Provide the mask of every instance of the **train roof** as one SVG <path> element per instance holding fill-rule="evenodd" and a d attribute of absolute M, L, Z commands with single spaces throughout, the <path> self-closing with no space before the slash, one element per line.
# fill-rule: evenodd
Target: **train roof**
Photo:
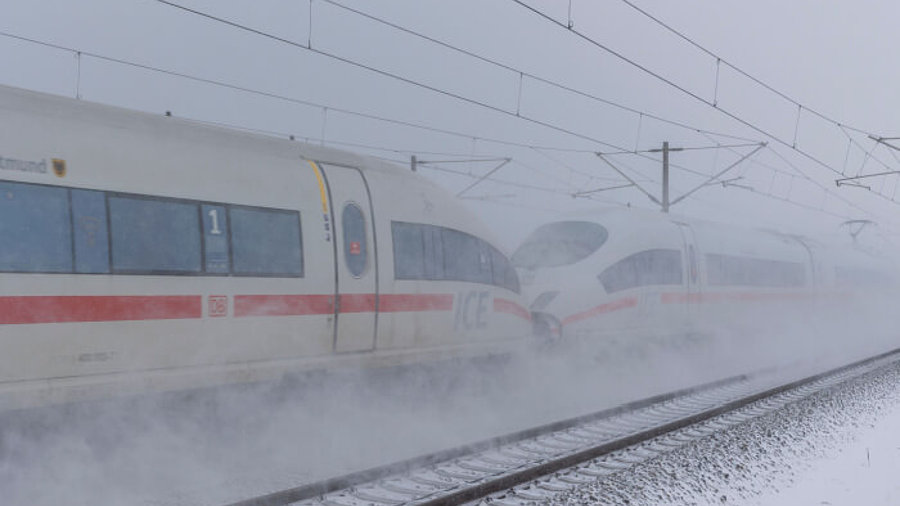
<path fill-rule="evenodd" d="M 398 174 L 409 170 L 388 162 L 338 149 L 221 126 L 207 124 L 199 121 L 145 112 L 109 105 L 3 85 L 0 85 L 0 110 L 7 110 L 50 118 L 71 119 L 75 117 L 82 121 L 123 128 L 153 136 L 175 137 L 200 143 L 227 144 L 230 148 L 288 158 L 301 158 L 339 165 L 362 166 L 369 170 Z"/>
<path fill-rule="evenodd" d="M 739 225 L 694 218 L 676 214 L 668 214 L 652 210 L 627 207 L 600 207 L 590 210 L 586 210 L 566 215 L 550 221 L 586 221 L 595 222 L 609 228 L 618 228 L 636 225 L 644 232 L 666 229 L 673 223 L 682 223 L 690 226 L 699 233 L 736 232 L 753 232 L 792 242 L 799 241 L 810 247 L 818 249 L 826 249 L 847 254 L 863 254 L 883 257 L 885 253 L 865 247 L 850 240 L 848 234 L 812 235 L 804 235 L 787 232 L 765 227 L 756 227 L 745 225 Z"/>
<path fill-rule="evenodd" d="M 699 219 L 682 215 L 631 207 L 602 207 L 595 209 L 577 212 L 552 221 L 580 220 L 597 222 L 603 225 L 626 226 L 630 223 L 640 223 L 643 228 L 665 227 L 673 223 L 679 223 L 689 225 L 696 228 L 744 230 L 769 234 L 784 237 L 790 237 L 810 242 L 824 242 L 820 239 L 816 240 L 809 237 L 780 231 L 765 227 L 758 227 L 743 225 L 737 225 L 703 219 Z"/>
<path fill-rule="evenodd" d="M 111 173 L 115 178 L 82 172 L 79 180 L 70 177 L 67 183 L 75 187 L 100 188 L 117 191 L 134 191 L 138 183 L 143 191 L 182 198 L 223 199 L 204 192 L 211 191 L 209 187 L 172 191 L 170 181 L 142 168 L 164 160 L 183 159 L 192 162 L 204 160 L 207 166 L 198 174 L 220 169 L 216 164 L 227 160 L 234 167 L 247 167 L 247 176 L 253 176 L 254 165 L 275 159 L 281 167 L 295 167 L 301 171 L 309 171 L 307 163 L 295 163 L 306 160 L 327 164 L 357 167 L 372 176 L 380 176 L 387 186 L 400 189 L 413 197 L 416 206 L 427 200 L 441 210 L 428 217 L 436 224 L 473 232 L 497 245 L 495 234 L 476 218 L 471 210 L 444 188 L 433 181 L 404 167 L 378 159 L 328 147 L 174 117 L 143 112 L 56 95 L 0 85 L 0 115 L 7 121 L 0 121 L 0 136 L 6 130 L 14 132 L 23 127 L 16 122 L 16 116 L 36 120 L 29 130 L 34 135 L 44 135 L 43 141 L 52 144 L 80 144 L 79 162 L 88 167 L 98 157 L 110 157 L 112 166 L 127 166 L 129 171 L 117 170 Z M 236 195 L 230 202 L 254 205 L 244 193 Z M 53 136 L 63 135 L 70 130 L 74 130 L 65 143 L 55 143 Z M 73 162 L 77 156 L 64 151 L 56 153 Z M 22 173 L 23 179 L 28 180 L 31 174 Z M 233 177 L 231 184 L 243 184 Z M 369 184 L 385 187 L 370 179 Z M 104 143 L 115 143 L 108 150 Z M 40 150 L 35 156 L 47 156 Z M 122 183 L 122 178 L 130 179 L 127 184 Z M 176 172 L 176 177 L 189 177 Z"/>

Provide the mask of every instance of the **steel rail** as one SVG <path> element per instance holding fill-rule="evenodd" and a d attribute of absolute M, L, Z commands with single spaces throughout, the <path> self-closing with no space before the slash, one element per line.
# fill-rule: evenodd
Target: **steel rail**
<path fill-rule="evenodd" d="M 476 500 L 498 492 L 501 492 L 545 476 L 607 455 L 701 423 L 784 393 L 799 389 L 829 377 L 871 364 L 895 354 L 895 362 L 900 359 L 900 348 L 828 371 L 772 388 L 757 393 L 687 417 L 612 441 L 592 447 L 515 472 L 428 500 L 415 502 L 423 506 L 453 505 Z M 769 411 L 764 411 L 752 417 L 760 416 Z"/>
<path fill-rule="evenodd" d="M 585 415 L 571 418 L 440 451 L 375 467 L 312 483 L 230 503 L 226 506 L 281 506 L 312 498 L 415 469 L 429 466 L 500 446 L 533 438 L 543 434 L 559 431 L 626 413 L 704 390 L 738 382 L 750 378 L 746 373 L 700 385 L 650 397 Z"/>
<path fill-rule="evenodd" d="M 278 506 L 313 500 L 347 491 L 357 495 L 345 504 L 412 504 L 433 506 L 457 504 L 482 498 L 539 478 L 707 421 L 763 400 L 890 358 L 894 361 L 900 360 L 900 347 L 866 359 L 773 387 L 766 388 L 751 382 L 765 373 L 744 374 L 636 401 L 616 407 L 433 453 L 232 503 L 228 506 Z M 411 478 L 412 489 L 403 483 L 387 483 L 384 479 L 424 471 L 434 467 L 433 478 Z M 341 504 L 341 501 L 326 499 L 325 503 Z M 375 491 L 369 494 L 368 484 Z"/>

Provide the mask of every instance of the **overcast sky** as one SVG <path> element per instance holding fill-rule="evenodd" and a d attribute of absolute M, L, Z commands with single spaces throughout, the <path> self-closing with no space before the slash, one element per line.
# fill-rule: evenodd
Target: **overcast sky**
<path fill-rule="evenodd" d="M 311 0 L 178 0 L 181 4 L 283 39 L 278 41 L 151 0 L 4 0 L 0 12 L 0 32 L 80 50 L 82 56 L 0 35 L 0 83 L 154 112 L 289 135 L 405 162 L 412 153 L 427 161 L 509 157 L 513 159 L 489 180 L 467 192 L 470 204 L 495 226 L 505 246 L 512 247 L 537 222 L 559 214 L 611 203 L 653 209 L 658 207 L 635 188 L 585 193 L 627 182 L 592 152 L 657 149 L 665 139 L 675 147 L 742 146 L 672 153 L 672 195 L 674 199 L 752 151 L 750 143 L 767 142 L 768 146 L 722 177 L 733 184 L 707 186 L 673 208 L 674 212 L 694 217 L 794 230 L 829 231 L 846 218 L 876 219 L 884 232 L 900 232 L 895 176 L 865 180 L 872 190 L 835 186 L 836 178 L 892 170 L 900 165 L 892 152 L 867 137 L 900 135 L 895 122 L 900 74 L 892 56 L 899 6 L 887 1 L 656 2 L 636 0 L 634 4 L 731 64 L 802 104 L 802 108 L 766 89 L 619 0 L 532 1 L 527 4 L 574 30 L 566 30 L 511 0 L 452 2 L 432 0 Z M 456 193 L 497 165 L 497 161 L 426 165 L 421 172 Z M 650 192 L 659 194 L 659 154 L 609 154 L 605 158 Z M 350 7 L 505 65 L 495 66 L 341 8 Z M 226 84 L 218 85 L 101 59 L 97 55 Z M 321 51 L 433 88 L 425 88 L 326 56 Z M 632 109 L 628 111 L 529 77 L 535 76 Z M 642 66 L 645 71 L 586 41 L 587 37 Z M 672 120 L 689 128 L 661 122 L 650 116 Z M 437 132 L 401 124 L 414 124 L 445 131 Z M 234 86 L 281 97 L 236 90 Z"/>

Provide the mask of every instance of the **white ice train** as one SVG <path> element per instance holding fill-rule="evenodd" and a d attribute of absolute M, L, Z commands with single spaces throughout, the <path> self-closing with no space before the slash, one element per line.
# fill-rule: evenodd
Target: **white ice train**
<path fill-rule="evenodd" d="M 537 333 L 547 337 L 625 339 L 679 337 L 711 331 L 724 324 L 733 328 L 779 317 L 796 319 L 815 318 L 830 307 L 850 312 L 851 298 L 881 290 L 895 290 L 896 268 L 886 260 L 847 245 L 842 247 L 778 232 L 737 227 L 637 210 L 611 209 L 549 223 L 537 228 L 510 257 L 519 271 L 524 293 L 528 295 Z"/>
<path fill-rule="evenodd" d="M 491 234 L 449 194 L 411 171 L 375 160 L 331 149 L 7 87 L 0 87 L 0 409 L 151 390 L 168 390 L 274 378 L 285 372 L 317 368 L 388 365 L 506 351 L 531 336 L 531 322 L 515 271 L 504 254 L 490 242 Z"/>

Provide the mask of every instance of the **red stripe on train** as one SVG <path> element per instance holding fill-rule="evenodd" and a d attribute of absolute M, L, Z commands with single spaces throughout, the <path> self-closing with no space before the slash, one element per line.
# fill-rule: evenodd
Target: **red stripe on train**
<path fill-rule="evenodd" d="M 813 298 L 815 294 L 804 292 L 771 292 L 767 293 L 749 292 L 709 292 L 695 293 L 669 292 L 660 294 L 660 301 L 664 304 L 707 303 L 736 302 L 798 300 Z M 631 297 L 596 306 L 586 311 L 574 314 L 563 319 L 561 323 L 565 325 L 603 314 L 623 309 L 638 306 L 637 298 Z"/>
<path fill-rule="evenodd" d="M 169 295 L 165 296 L 0 296 L 0 324 L 20 324 L 144 320 L 177 319 L 193 319 L 202 317 L 202 297 L 198 295 Z"/>
<path fill-rule="evenodd" d="M 515 302 L 507 299 L 499 298 L 495 298 L 493 304 L 494 312 L 505 313 L 520 317 L 528 321 L 531 321 L 531 314 L 529 310 Z"/>
<path fill-rule="evenodd" d="M 366 294 L 340 294 L 340 313 L 350 313 L 375 312 L 375 303 L 376 297 L 374 293 L 370 293 Z"/>
<path fill-rule="evenodd" d="M 329 295 L 235 295 L 234 300 L 234 317 L 257 316 L 277 316 L 334 314 L 333 296 Z"/>
<path fill-rule="evenodd" d="M 693 293 L 671 292 L 661 294 L 660 299 L 662 304 L 693 303 L 747 302 L 754 301 L 769 301 L 800 300 L 814 298 L 817 294 L 810 292 L 712 292 Z"/>
<path fill-rule="evenodd" d="M 379 311 L 384 312 L 404 312 L 427 311 L 452 311 L 454 302 L 454 294 L 384 294 L 380 296 Z"/>
<path fill-rule="evenodd" d="M 328 295 L 236 295 L 234 313 L 236 317 L 255 316 L 278 316 L 328 314 L 334 314 L 333 296 Z M 454 298 L 453 294 L 382 294 L 379 299 L 379 312 L 447 311 L 452 311 Z M 375 294 L 340 294 L 340 313 L 375 312 Z"/>
<path fill-rule="evenodd" d="M 638 302 L 637 298 L 633 297 L 628 297 L 594 307 L 588 310 L 571 315 L 565 318 L 561 322 L 562 325 L 566 325 L 595 316 L 606 313 L 637 306 Z"/>
<path fill-rule="evenodd" d="M 166 296 L 0 296 L 0 324 L 20 324 L 174 319 L 192 319 L 203 318 L 202 295 L 170 295 Z M 310 295 L 234 295 L 234 317 L 263 316 L 322 315 L 334 313 L 334 296 L 314 294 Z M 451 294 L 385 294 L 380 297 L 379 312 L 452 311 L 455 297 Z M 341 313 L 375 312 L 375 294 L 341 294 Z"/>

